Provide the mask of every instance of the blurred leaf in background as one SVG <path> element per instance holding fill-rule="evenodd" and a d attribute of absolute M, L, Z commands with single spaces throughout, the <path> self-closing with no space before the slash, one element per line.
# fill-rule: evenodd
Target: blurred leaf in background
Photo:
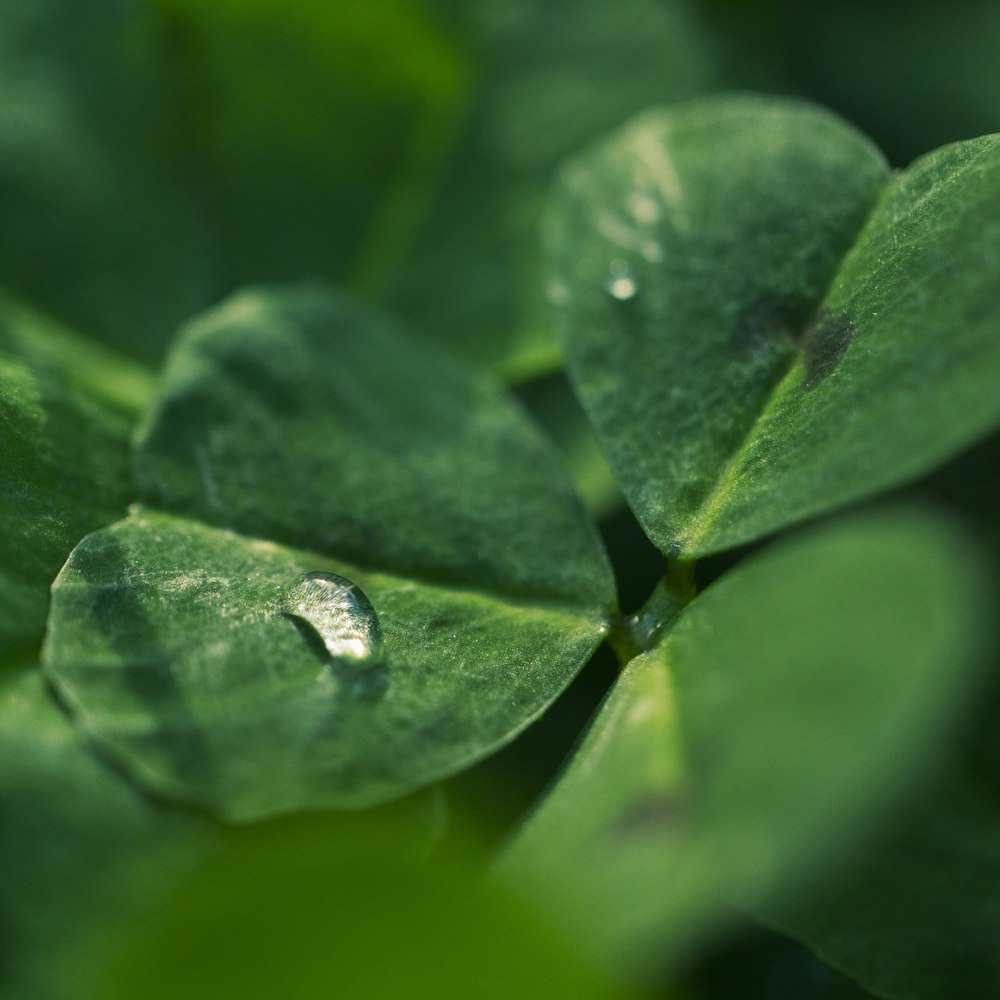
<path fill-rule="evenodd" d="M 809 944 L 818 954 L 880 996 L 938 1000 L 1000 996 L 1000 800 L 962 781 L 931 785 L 922 792 L 917 804 L 897 814 L 877 841 L 850 864 L 835 882 L 792 907 L 778 905 L 763 909 L 765 920 Z"/>
<path fill-rule="evenodd" d="M 0 292 L 0 531 L 0 669 L 17 659 L 32 663 L 37 657 L 48 610 L 49 588 L 59 568 L 82 535 L 120 517 L 133 497 L 130 436 L 137 416 L 152 391 L 152 379 L 144 369 L 93 343 Z"/>
<path fill-rule="evenodd" d="M 185 125 L 175 72 L 164 59 L 158 31 L 143 0 L 96 0 L 85 5 L 67 0 L 11 0 L 0 7 L 0 213 L 0 283 L 87 335 L 106 339 L 147 358 L 155 355 L 178 321 L 219 294 L 219 251 L 197 195 L 186 181 L 179 137 Z"/>
<path fill-rule="evenodd" d="M 983 689 L 991 593 L 991 572 L 967 537 L 949 521 L 923 512 L 887 508 L 804 531 L 752 557 L 695 598 L 657 648 L 629 662 L 564 774 L 500 858 L 499 875 L 577 932 L 584 948 L 598 950 L 626 974 L 649 974 L 650 968 L 682 968 L 716 933 L 735 924 L 735 910 L 806 897 L 876 833 L 887 812 L 924 787 L 968 717 L 970 705 Z"/>
<path fill-rule="evenodd" d="M 222 241 L 224 292 L 241 283 L 325 276 L 368 287 L 378 286 L 405 246 L 447 154 L 456 117 L 463 104 L 467 69 L 462 52 L 450 41 L 419 0 L 368 0 L 364 3 L 256 0 L 151 0 L 168 46 L 169 62 L 181 83 L 180 101 L 192 179 L 204 195 L 209 220 Z"/>
<path fill-rule="evenodd" d="M 0 11 L 0 208 L 5 222 L 0 239 L 0 281 L 60 318 L 143 357 L 156 357 L 178 323 L 248 280 L 319 275 L 367 287 L 378 285 L 409 239 L 445 156 L 465 91 L 465 62 L 416 0 L 370 0 L 364 4 L 227 0 L 207 4 L 173 0 L 100 0 L 82 5 L 60 0 L 14 0 Z"/>
<path fill-rule="evenodd" d="M 575 1000 L 609 1000 L 642 997 L 613 986 L 582 956 L 559 939 L 530 908 L 484 880 L 454 843 L 447 854 L 427 860 L 414 853 L 413 833 L 397 815 L 366 814 L 359 816 L 303 816 L 234 833 L 176 888 L 170 902 L 138 934 L 123 935 L 119 954 L 95 1000 L 163 1000 L 194 996 L 225 1000 L 271 1000 L 282 995 L 304 1000 L 348 997 L 410 1000 L 415 997 L 500 1000 L 516 997 Z"/>
<path fill-rule="evenodd" d="M 838 111 L 875 139 L 894 165 L 901 166 L 939 145 L 1000 131 L 1000 63 L 995 56 L 1000 45 L 1000 7 L 991 0 L 961 0 L 945 5 L 929 0 L 875 4 L 857 0 L 834 4 L 819 0 L 700 0 L 698 6 L 712 26 L 711 33 L 724 58 L 730 84 L 813 98 Z"/>
<path fill-rule="evenodd" d="M 149 801 L 90 753 L 83 738 L 50 696 L 37 669 L 19 671 L 0 680 L 0 890 L 0 996 L 7 1000 L 64 1000 L 81 996 L 100 963 L 90 944 L 106 944 L 107 928 L 116 920 L 126 922 L 156 905 L 166 890 L 215 835 L 208 821 Z"/>
<path fill-rule="evenodd" d="M 436 199 L 430 219 L 399 279 L 392 303 L 421 329 L 519 378 L 559 365 L 545 303 L 537 233 L 538 218 L 557 163 L 585 142 L 649 104 L 679 99 L 711 88 L 719 80 L 712 40 L 702 29 L 689 4 L 675 0 L 624 0 L 611 6 L 598 0 L 516 0 L 496 5 L 450 0 L 442 5 L 465 29 L 480 72 L 467 127 L 447 178 Z"/>

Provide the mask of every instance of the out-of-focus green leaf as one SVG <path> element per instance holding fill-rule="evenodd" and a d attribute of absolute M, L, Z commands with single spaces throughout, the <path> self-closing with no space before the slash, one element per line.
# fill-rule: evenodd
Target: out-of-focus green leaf
<path fill-rule="evenodd" d="M 695 600 L 657 648 L 629 663 L 565 774 L 502 858 L 500 873 L 608 956 L 639 968 L 677 960 L 730 919 L 730 910 L 794 897 L 864 843 L 885 813 L 925 777 L 979 686 L 990 587 L 988 574 L 968 538 L 937 517 L 905 510 L 857 517 L 789 541 L 743 564 Z"/>
<path fill-rule="evenodd" d="M 518 0 L 501 4 L 459 3 L 448 3 L 453 21 L 464 23 L 483 75 L 471 109 L 468 126 L 414 253 L 401 271 L 393 301 L 399 310 L 422 330 L 483 361 L 499 365 L 506 375 L 518 379 L 556 366 L 558 359 L 544 298 L 536 230 L 544 195 L 558 161 L 587 141 L 650 104 L 687 97 L 707 89 L 718 75 L 712 45 L 684 0 L 624 0 L 612 6 L 597 0 Z"/>
<path fill-rule="evenodd" d="M 164 58 L 162 39 L 143 0 L 92 0 L 84 5 L 69 0 L 11 0 L 0 7 L 0 214 L 0 282 L 69 324 L 147 357 L 155 354 L 179 321 L 220 295 L 219 254 L 197 195 L 185 181 L 180 156 L 184 124 L 176 78 Z"/>
<path fill-rule="evenodd" d="M 741 97 L 716 99 L 645 115 L 567 169 L 557 190 L 548 225 L 553 297 L 566 338 L 571 374 L 630 502 L 651 538 L 667 553 L 701 555 L 731 547 L 925 472 L 987 431 L 1000 418 L 1000 341 L 995 335 L 1000 279 L 1000 219 L 992 209 L 1000 192 L 1000 139 L 988 137 L 936 151 L 890 182 L 882 159 L 862 138 L 825 112 L 787 101 Z"/>
<path fill-rule="evenodd" d="M 269 1000 L 280 995 L 306 1000 L 331 997 L 436 998 L 609 998 L 625 995 L 566 947 L 529 908 L 483 880 L 480 874 L 455 853 L 423 865 L 405 851 L 398 823 L 388 827 L 366 815 L 346 827 L 342 818 L 309 817 L 258 827 L 235 835 L 175 892 L 171 905 L 123 944 L 118 962 L 112 966 L 94 1000 L 122 1000 L 209 996 L 216 1000 Z"/>
<path fill-rule="evenodd" d="M 1000 65 L 994 55 L 1000 43 L 1000 9 L 990 0 L 960 0 L 945 6 L 934 0 L 914 0 L 907 4 L 874 4 L 858 0 L 832 5 L 825 0 L 696 0 L 724 63 L 728 85 L 760 91 L 802 94 L 834 109 L 873 138 L 894 165 L 902 165 L 936 146 L 1000 130 Z"/>
<path fill-rule="evenodd" d="M 5 296 L 0 297 L 0 546 L 0 663 L 17 658 L 35 659 L 44 628 L 51 582 L 74 545 L 88 532 L 121 516 L 133 496 L 129 439 L 139 409 L 152 389 L 147 373 L 75 335 Z"/>
<path fill-rule="evenodd" d="M 594 517 L 598 520 L 624 508 L 624 499 L 588 421 L 563 374 L 546 375 L 520 384 L 517 388 L 518 396 L 561 453 L 579 494 Z"/>
<path fill-rule="evenodd" d="M 207 825 L 183 814 L 171 812 L 148 801 L 88 752 L 74 728 L 45 691 L 40 673 L 32 668 L 0 682 L 0 853 L 5 860 L 0 869 L 0 995 L 11 1000 L 61 1000 L 77 996 L 94 963 L 87 946 L 105 921 L 143 910 L 201 848 L 209 832 Z"/>
<path fill-rule="evenodd" d="M 70 323 L 146 357 L 158 356 L 177 324 L 247 281 L 323 276 L 351 281 L 369 291 L 381 286 L 418 224 L 449 149 L 464 98 L 466 71 L 461 55 L 417 0 L 369 0 L 362 4 L 317 4 L 302 0 L 216 0 L 94 0 L 86 5 L 59 0 L 13 0 L 0 10 L 0 81 L 5 97 L 0 113 L 0 283 Z"/>
<path fill-rule="evenodd" d="M 994 57 L 1000 44 L 1000 10 L 992 0 L 962 0 L 947 6 L 931 0 L 918 0 L 903 7 L 852 0 L 833 6 L 823 0 L 783 2 L 781 44 L 787 61 L 788 84 L 832 106 L 875 137 L 895 163 L 904 163 L 937 145 L 1000 130 L 1000 62 Z"/>
<path fill-rule="evenodd" d="M 45 666 L 87 730 L 134 773 L 154 787 L 240 820 L 315 806 L 360 806 L 393 797 L 467 765 L 512 738 L 554 699 L 600 642 L 614 598 L 610 569 L 593 527 L 551 448 L 489 376 L 471 372 L 317 287 L 274 292 L 244 293 L 188 327 L 167 365 L 161 398 L 140 435 L 136 465 L 141 500 L 195 520 L 147 511 L 87 539 L 75 552 L 55 587 Z M 345 621 L 319 622 L 297 611 L 288 591 L 303 574 L 332 571 L 361 587 L 381 621 L 385 655 L 375 653 L 373 635 Z M 321 631 L 336 640 L 364 641 L 354 652 L 331 647 Z"/>
<path fill-rule="evenodd" d="M 190 143 L 190 160 L 223 244 L 225 289 L 252 281 L 298 280 L 306 275 L 352 277 L 363 286 L 379 285 L 409 239 L 442 167 L 464 98 L 467 70 L 458 48 L 447 39 L 420 0 L 367 0 L 363 3 L 317 3 L 306 0 L 153 0 L 152 6 L 165 22 L 172 42 L 171 59 L 186 91 L 179 106 Z"/>
<path fill-rule="evenodd" d="M 808 900 L 796 912 L 774 907 L 763 916 L 809 945 L 826 960 L 880 996 L 898 1000 L 951 1000 L 956 997 L 988 997 L 1000 995 L 1000 815 L 995 805 L 968 788 L 948 788 L 902 815 L 891 831 L 824 892 Z"/>

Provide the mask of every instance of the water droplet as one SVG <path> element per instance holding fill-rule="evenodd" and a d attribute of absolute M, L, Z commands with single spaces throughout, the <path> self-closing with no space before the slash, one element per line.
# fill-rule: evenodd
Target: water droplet
<path fill-rule="evenodd" d="M 348 579 L 329 572 L 313 572 L 297 577 L 284 593 L 284 613 L 309 624 L 314 630 L 331 658 L 352 661 L 360 667 L 381 663 L 383 656 L 383 641 L 381 627 L 377 613 L 366 595 Z"/>
<path fill-rule="evenodd" d="M 609 273 L 604 284 L 605 291 L 618 301 L 627 301 L 632 299 L 638 294 L 639 286 L 626 261 L 620 258 L 616 258 L 609 264 Z"/>

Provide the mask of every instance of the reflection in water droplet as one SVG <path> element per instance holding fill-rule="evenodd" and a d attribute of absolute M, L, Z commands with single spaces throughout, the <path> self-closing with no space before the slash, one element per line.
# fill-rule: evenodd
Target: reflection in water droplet
<path fill-rule="evenodd" d="M 609 273 L 604 284 L 605 291 L 615 299 L 619 301 L 626 301 L 632 299 L 638 294 L 639 286 L 626 261 L 620 258 L 616 258 L 609 263 Z"/>
<path fill-rule="evenodd" d="M 354 661 L 358 666 L 372 666 L 382 662 L 383 644 L 381 626 L 376 612 L 366 595 L 348 579 L 332 573 L 314 572 L 297 577 L 285 591 L 283 611 L 288 615 L 306 622 L 315 630 L 330 657 L 340 660 Z"/>

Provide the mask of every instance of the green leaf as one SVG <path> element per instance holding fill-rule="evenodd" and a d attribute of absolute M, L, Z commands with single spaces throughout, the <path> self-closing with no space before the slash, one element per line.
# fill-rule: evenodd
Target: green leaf
<path fill-rule="evenodd" d="M 380 288 L 418 225 L 450 147 L 464 97 L 467 71 L 462 54 L 433 20 L 422 0 L 368 0 L 361 4 L 317 4 L 307 0 L 214 0 L 154 0 L 153 9 L 166 24 L 171 62 L 185 90 L 176 101 L 191 145 L 187 153 L 221 238 L 225 263 L 223 290 L 252 281 L 298 280 L 305 275 L 335 276 L 370 290 Z"/>
<path fill-rule="evenodd" d="M 503 878 L 540 901 L 593 946 L 619 961 L 642 967 L 677 960 L 728 922 L 734 907 L 756 906 L 801 892 L 867 837 L 885 813 L 926 776 L 978 687 L 990 597 L 989 576 L 970 539 L 931 515 L 899 510 L 856 517 L 798 537 L 744 563 L 694 600 L 659 647 L 629 663 L 561 780 L 509 848 L 499 869 Z"/>
<path fill-rule="evenodd" d="M 560 373 L 547 375 L 517 385 L 517 393 L 533 417 L 558 448 L 573 479 L 575 487 L 594 518 L 599 520 L 625 507 L 619 487 L 595 438 L 590 424 L 580 407 L 564 375 Z"/>
<path fill-rule="evenodd" d="M 553 297 L 567 342 L 571 374 L 633 508 L 655 544 L 668 553 L 696 556 L 735 546 L 921 474 L 986 432 L 1000 417 L 1000 398 L 995 391 L 1000 352 L 994 332 L 1000 273 L 1000 222 L 991 210 L 1000 189 L 1000 139 L 986 138 L 938 150 L 893 179 L 869 143 L 824 111 L 785 101 L 737 96 L 648 113 L 567 169 L 557 190 L 548 225 Z"/>
<path fill-rule="evenodd" d="M 5 3 L 0 10 L 0 89 L 4 94 L 0 125 L 0 282 L 65 322 L 146 357 L 155 355 L 178 322 L 219 296 L 219 250 L 207 228 L 198 196 L 185 181 L 179 155 L 183 125 L 177 113 L 177 78 L 165 58 L 162 39 L 143 0 L 93 0 L 85 5 L 66 0 Z"/>
<path fill-rule="evenodd" d="M 317 805 L 357 807 L 397 796 L 467 765 L 511 739 L 555 698 L 600 641 L 613 600 L 611 575 L 597 535 L 547 444 L 487 376 L 471 373 L 316 287 L 241 295 L 187 328 L 169 362 L 162 397 L 140 436 L 136 467 L 143 500 L 187 518 L 146 511 L 83 541 L 55 584 L 45 667 L 89 733 L 148 785 L 238 820 Z M 343 621 L 318 621 L 289 603 L 289 590 L 303 574 L 329 570 L 361 587 L 381 622 L 385 654 L 355 657 L 320 640 L 344 638 Z M 347 623 L 347 640 L 373 641 L 374 631 Z"/>
<path fill-rule="evenodd" d="M 76 996 L 94 961 L 90 948 L 104 920 L 142 911 L 200 849 L 208 832 L 204 824 L 182 814 L 168 812 L 149 801 L 87 751 L 74 727 L 48 696 L 38 671 L 30 668 L 0 682 L 0 852 L 5 860 L 0 872 L 0 995 L 21 1000 Z"/>
<path fill-rule="evenodd" d="M 477 359 L 499 366 L 506 376 L 517 379 L 556 367 L 559 360 L 545 303 L 537 229 L 545 192 L 557 163 L 583 144 L 651 103 L 686 97 L 706 89 L 717 76 L 712 45 L 685 4 L 670 0 L 623 0 L 612 7 L 597 0 L 528 0 L 514 4 L 492 5 L 460 0 L 448 4 L 451 22 L 464 25 L 481 70 L 467 126 L 414 251 L 399 272 L 393 297 L 394 307 L 428 334 Z"/>
<path fill-rule="evenodd" d="M 464 60 L 417 0 L 371 0 L 363 4 L 317 4 L 304 0 L 221 0 L 207 4 L 183 0 L 43 0 L 5 5 L 0 13 L 0 86 L 6 96 L 0 120 L 0 283 L 64 320 L 144 357 L 157 357 L 178 324 L 246 281 L 295 279 L 313 274 L 347 280 L 368 291 L 379 290 L 412 237 L 450 148 L 465 85 Z"/>
<path fill-rule="evenodd" d="M 508 741 L 555 697 L 599 641 L 602 625 L 581 611 L 558 611 L 359 569 L 319 555 L 299 552 L 165 515 L 144 512 L 88 538 L 76 549 L 54 586 L 51 622 L 45 649 L 46 669 L 75 713 L 78 723 L 143 783 L 172 797 L 201 804 L 230 819 L 245 820 L 301 808 L 365 806 L 396 797 L 464 766 Z M 384 639 L 384 657 L 373 661 L 330 655 L 321 643 L 322 634 L 290 611 L 287 594 L 304 573 L 331 571 L 359 586 L 376 609 Z"/>
<path fill-rule="evenodd" d="M 187 326 L 170 356 L 162 396 L 139 436 L 136 472 L 142 502 L 248 534 L 327 554 L 374 569 L 602 614 L 613 604 L 613 582 L 598 536 L 550 447 L 489 375 L 470 370 L 409 337 L 388 320 L 364 312 L 316 285 L 241 294 Z"/>
<path fill-rule="evenodd" d="M 16 658 L 33 659 L 37 654 L 47 614 L 50 584 L 71 550 L 85 533 L 120 517 L 133 496 L 129 440 L 138 410 L 151 390 L 147 373 L 84 340 L 2 295 L 0 299 L 0 478 L 0 600 L 5 612 L 0 618 L 0 664 Z"/>
<path fill-rule="evenodd" d="M 98 1000 L 155 1000 L 191 996 L 230 1000 L 292 996 L 299 1000 L 339 997 L 407 998 L 416 997 L 497 1000 L 519 997 L 573 1000 L 636 996 L 616 989 L 544 926 L 532 910 L 485 881 L 456 851 L 425 864 L 400 849 L 407 832 L 365 814 L 346 828 L 342 817 L 304 817 L 256 827 L 233 836 L 175 891 L 171 905 L 122 940 L 121 955 L 105 974 Z"/>
<path fill-rule="evenodd" d="M 1000 994 L 1000 908 L 997 903 L 997 887 L 1000 883 L 1000 814 L 995 805 L 972 790 L 956 786 L 941 790 L 897 819 L 887 835 L 837 879 L 836 883 L 794 911 L 774 907 L 762 916 L 809 945 L 827 961 L 881 996 L 901 1000 L 951 1000 L 955 997 L 986 997 Z"/>

